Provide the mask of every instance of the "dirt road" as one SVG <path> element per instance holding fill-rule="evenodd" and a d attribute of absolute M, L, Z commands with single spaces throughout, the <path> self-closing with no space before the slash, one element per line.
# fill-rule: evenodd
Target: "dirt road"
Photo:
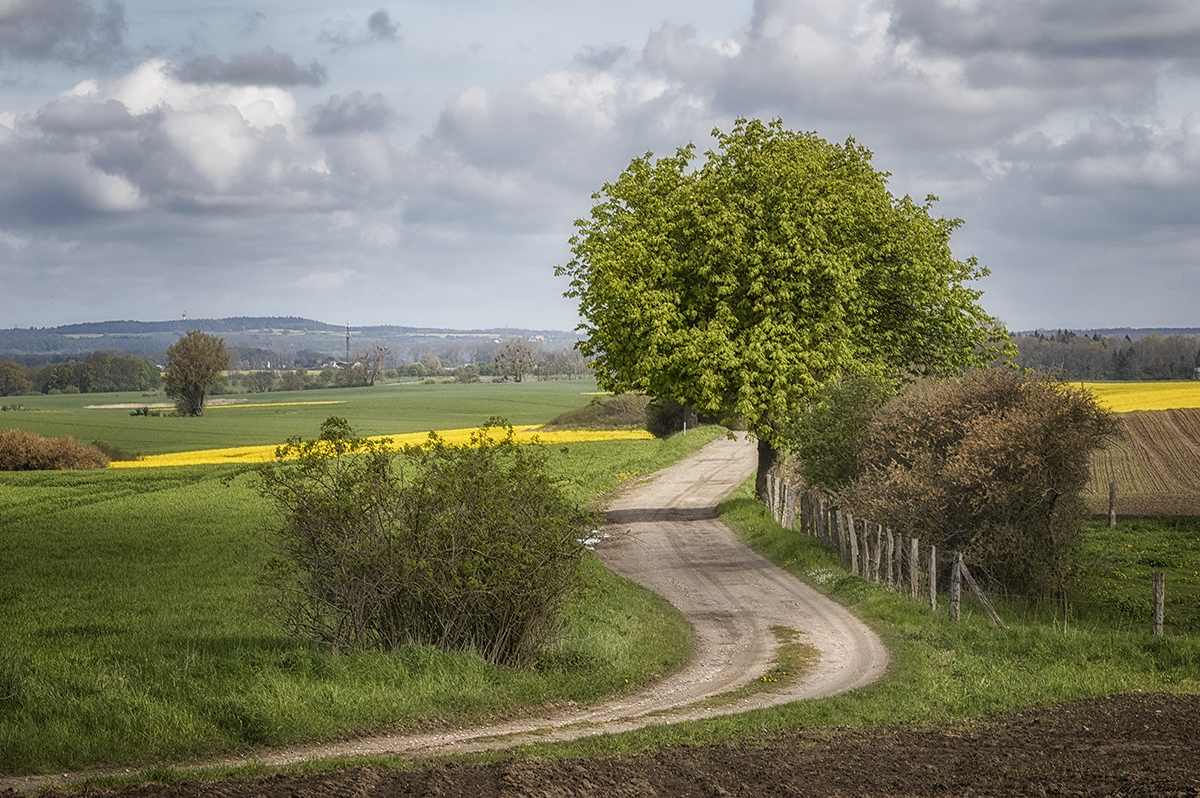
<path fill-rule="evenodd" d="M 582 711 L 517 721 L 489 727 L 418 735 L 380 737 L 262 752 L 247 758 L 231 758 L 215 764 L 230 765 L 253 762 L 281 765 L 312 759 L 378 753 L 424 754 L 459 753 L 515 746 L 528 741 L 563 740 L 733 712 L 851 690 L 879 678 L 888 666 L 888 653 L 877 636 L 851 614 L 740 543 L 713 515 L 716 504 L 755 469 L 756 446 L 743 440 L 720 440 L 623 494 L 610 504 L 605 540 L 597 546 L 597 553 L 614 572 L 630 577 L 667 598 L 686 615 L 694 629 L 694 657 L 683 669 L 640 693 Z M 786 684 L 777 692 L 758 693 L 737 703 L 694 707 L 697 701 L 736 689 L 756 679 L 770 669 L 777 644 L 771 626 L 784 626 L 803 633 L 798 640 L 820 651 L 820 661 L 810 675 Z M 45 781 L 0 779 L 0 788 L 30 789 Z"/>

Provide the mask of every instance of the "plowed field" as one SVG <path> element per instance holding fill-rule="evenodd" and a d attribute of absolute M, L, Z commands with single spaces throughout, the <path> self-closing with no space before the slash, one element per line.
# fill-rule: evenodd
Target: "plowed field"
<path fill-rule="evenodd" d="M 195 780 L 171 785 L 147 784 L 116 791 L 89 791 L 87 795 L 129 798 L 198 798 L 202 796 L 284 798 L 467 796 L 474 798 L 567 798 L 573 796 L 671 798 L 686 796 L 1090 796 L 1200 796 L 1200 696 L 1131 694 L 1020 711 L 965 724 L 858 729 L 846 727 L 786 730 L 722 744 L 667 747 L 628 757 L 556 760 L 515 758 L 480 764 L 445 761 L 406 770 L 363 767 L 313 776 L 278 775 L 260 779 L 216 782 Z M 61 796 L 66 792 L 54 788 L 44 795 Z"/>
<path fill-rule="evenodd" d="M 1127 434 L 1125 439 L 1095 457 L 1092 481 L 1089 487 L 1089 502 L 1096 513 L 1107 514 L 1110 481 L 1117 484 L 1118 514 L 1123 517 L 1200 516 L 1200 408 L 1128 412 L 1120 415 Z"/>

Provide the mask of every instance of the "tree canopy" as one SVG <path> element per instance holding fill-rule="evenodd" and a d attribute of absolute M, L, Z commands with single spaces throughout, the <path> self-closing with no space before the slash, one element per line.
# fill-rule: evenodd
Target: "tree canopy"
<path fill-rule="evenodd" d="M 617 392 L 636 391 L 694 406 L 702 414 L 739 416 L 760 441 L 760 485 L 780 446 L 789 421 L 827 384 L 847 374 L 946 373 L 996 358 L 992 344 L 1005 339 L 996 322 L 976 304 L 982 293 L 965 285 L 989 273 L 973 259 L 955 260 L 948 239 L 962 221 L 931 216 L 932 196 L 922 205 L 889 193 L 886 174 L 871 167 L 871 152 L 853 142 L 832 144 L 811 133 L 786 131 L 781 121 L 738 120 L 730 133 L 714 132 L 718 145 L 697 168 L 692 144 L 656 161 L 648 152 L 595 194 L 591 217 L 577 221 L 570 262 L 556 271 L 572 280 L 566 295 L 579 300 L 585 338 L 580 344 L 603 388 Z"/>
<path fill-rule="evenodd" d="M 167 349 L 168 363 L 163 374 L 163 381 L 168 395 L 176 400 L 177 411 L 182 415 L 193 416 L 202 415 L 206 396 L 212 386 L 230 365 L 230 358 L 222 338 L 206 334 L 199 330 L 191 330 Z"/>

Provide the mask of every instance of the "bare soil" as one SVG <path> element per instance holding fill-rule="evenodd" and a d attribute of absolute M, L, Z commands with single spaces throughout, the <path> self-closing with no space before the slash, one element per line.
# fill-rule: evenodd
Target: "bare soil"
<path fill-rule="evenodd" d="M 513 758 L 486 764 L 440 761 L 409 769 L 355 768 L 313 776 L 278 775 L 259 779 L 215 782 L 195 780 L 169 785 L 151 783 L 114 791 L 88 790 L 87 795 L 127 798 L 187 798 L 194 796 L 289 798 L 469 796 L 476 798 L 561 798 L 595 796 L 618 798 L 716 796 L 1200 796 L 1200 697 L 1133 693 L 1005 714 L 972 723 L 863 729 L 843 727 L 790 730 L 759 735 L 724 744 L 666 747 L 620 758 L 558 759 Z"/>
<path fill-rule="evenodd" d="M 1200 470 L 1195 466 L 1200 460 L 1200 408 L 1127 412 L 1119 415 L 1125 433 L 1122 440 L 1095 455 L 1087 495 L 1088 502 L 1096 516 L 1107 518 L 1110 482 L 1117 483 L 1117 510 L 1120 518 L 1146 518 L 1176 516 L 1200 516 Z"/>

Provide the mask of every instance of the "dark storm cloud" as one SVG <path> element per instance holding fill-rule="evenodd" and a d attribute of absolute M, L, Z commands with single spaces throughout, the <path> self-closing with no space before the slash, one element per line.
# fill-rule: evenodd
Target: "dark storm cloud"
<path fill-rule="evenodd" d="M 317 109 L 317 117 L 311 128 L 312 133 L 323 136 L 383 130 L 394 115 L 381 94 L 375 93 L 367 97 L 357 91 L 344 98 L 335 95 L 326 103 Z"/>
<path fill-rule="evenodd" d="M 123 55 L 123 38 L 126 28 L 123 6 L 114 0 L 109 0 L 98 10 L 84 0 L 14 0 L 0 7 L 0 57 L 31 61 L 57 61 L 73 66 L 108 63 Z"/>
<path fill-rule="evenodd" d="M 286 86 L 308 85 L 319 86 L 327 80 L 327 69 L 315 61 L 303 68 L 298 66 L 291 55 L 276 52 L 268 46 L 259 51 L 235 55 L 226 63 L 214 56 L 204 56 L 190 60 L 178 69 L 179 79 L 191 83 L 225 83 L 235 85 L 263 85 Z"/>
<path fill-rule="evenodd" d="M 1151 237 L 1169 239 L 1200 234 L 1200 126 L 1193 120 L 1173 129 L 1146 124 L 1128 124 L 1112 118 L 1099 118 L 1071 137 L 1055 141 L 1039 131 L 998 148 L 997 153 L 1006 170 L 1003 178 L 994 181 L 985 200 L 994 223 L 1028 236 L 1110 242 Z"/>
<path fill-rule="evenodd" d="M 386 10 L 380 9 L 372 14 L 368 19 L 367 24 L 369 36 L 377 40 L 388 41 L 394 41 L 398 39 L 399 25 L 392 22 Z"/>
<path fill-rule="evenodd" d="M 35 128 L 43 134 L 63 136 L 94 135 L 115 131 L 127 131 L 137 129 L 138 123 L 123 103 L 110 99 L 100 103 L 86 103 L 67 100 L 57 101 L 41 108 L 35 118 Z"/>
<path fill-rule="evenodd" d="M 1191 0 L 989 0 L 966 6 L 935 0 L 895 0 L 891 31 L 899 38 L 916 40 L 929 50 L 970 57 L 987 52 L 1025 53 L 1046 58 L 1158 59 L 1195 58 L 1200 50 L 1200 6 Z"/>

